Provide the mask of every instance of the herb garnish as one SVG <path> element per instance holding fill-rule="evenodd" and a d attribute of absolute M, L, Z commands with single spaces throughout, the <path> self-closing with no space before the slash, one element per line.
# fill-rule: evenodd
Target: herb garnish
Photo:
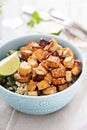
<path fill-rule="evenodd" d="M 56 35 L 60 35 L 63 30 L 62 29 L 57 32 L 54 32 L 50 34 Z"/>
<path fill-rule="evenodd" d="M 34 27 L 36 23 L 37 24 L 38 24 L 43 21 L 41 17 L 40 19 L 40 16 L 38 12 L 36 11 L 35 10 L 32 14 L 32 19 L 26 24 L 29 26 Z"/>
<path fill-rule="evenodd" d="M 2 8 L 0 8 L 0 14 L 2 14 Z"/>

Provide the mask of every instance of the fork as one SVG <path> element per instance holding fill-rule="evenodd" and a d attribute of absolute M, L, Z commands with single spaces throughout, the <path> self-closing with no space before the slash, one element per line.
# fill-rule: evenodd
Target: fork
<path fill-rule="evenodd" d="M 53 19 L 54 21 L 56 19 L 57 22 L 60 21 L 58 22 L 64 26 L 64 30 L 65 34 L 72 37 L 73 38 L 78 38 L 82 40 L 87 42 L 87 30 L 80 24 L 69 19 L 63 18 L 60 17 L 62 16 L 58 17 L 58 10 L 57 10 L 53 8 L 49 10 L 49 14 Z"/>
<path fill-rule="evenodd" d="M 61 12 L 59 15 L 59 11 L 53 8 L 52 8 L 48 10 L 50 11 L 46 12 L 42 10 L 39 10 L 35 8 L 30 6 L 31 7 L 28 6 L 23 7 L 22 9 L 25 14 L 32 15 L 32 14 L 34 11 L 38 11 L 40 15 L 41 18 L 45 21 L 53 21 L 58 23 L 62 25 L 63 27 L 63 32 L 64 32 L 66 36 L 71 37 L 73 39 L 77 38 L 83 41 L 87 42 L 87 31 L 83 26 L 76 22 L 74 22 L 71 20 L 67 18 L 64 18 L 61 14 Z"/>

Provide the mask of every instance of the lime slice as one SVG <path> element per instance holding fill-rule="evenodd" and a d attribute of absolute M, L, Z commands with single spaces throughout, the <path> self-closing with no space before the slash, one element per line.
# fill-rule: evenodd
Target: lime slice
<path fill-rule="evenodd" d="M 18 69 L 20 62 L 20 60 L 18 56 L 17 57 L 17 52 L 16 52 L 11 55 L 7 57 L 0 61 L 0 75 L 3 76 L 7 76 L 12 74 Z"/>

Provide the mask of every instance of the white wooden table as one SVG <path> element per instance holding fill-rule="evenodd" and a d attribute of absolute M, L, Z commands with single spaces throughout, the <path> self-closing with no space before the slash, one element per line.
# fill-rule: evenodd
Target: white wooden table
<path fill-rule="evenodd" d="M 86 87 L 87 81 L 86 77 L 85 77 L 82 85 L 81 88 L 77 94 L 71 102 L 65 107 L 59 111 L 55 113 L 49 115 L 41 116 L 33 116 L 24 114 L 17 111 L 10 107 L 10 106 L 0 99 L 0 130 L 46 130 L 87 130 L 87 85 Z M 59 31 L 57 30 L 61 27 L 60 26 L 54 23 L 43 23 L 34 28 L 31 28 L 26 25 L 26 22 L 28 19 L 29 18 L 21 14 L 21 8 L 23 5 L 27 5 L 32 6 L 31 5 L 40 9 L 47 10 L 52 7 L 59 9 L 63 14 L 64 15 L 75 20 L 79 22 L 87 28 L 87 19 L 86 15 L 87 9 L 87 0 L 60 0 L 62 1 L 56 0 L 49 0 L 51 1 L 45 0 L 44 1 L 38 0 L 17 0 L 20 2 L 18 3 L 13 0 L 9 0 L 7 4 L 3 9 L 3 19 L 15 16 L 20 16 L 23 20 L 24 21 L 23 25 L 19 27 L 14 29 L 15 28 L 4 27 L 3 25 L 2 35 L 2 39 L 5 40 L 11 39 L 18 36 L 34 33 L 38 31 L 45 32 L 47 31 L 48 24 L 49 26 L 49 31 Z M 85 57 L 87 56 L 87 46 L 86 48 L 84 44 L 80 47 Z"/>

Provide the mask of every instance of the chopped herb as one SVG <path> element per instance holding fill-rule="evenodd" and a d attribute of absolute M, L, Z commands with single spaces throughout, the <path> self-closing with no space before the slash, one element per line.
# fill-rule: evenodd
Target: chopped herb
<path fill-rule="evenodd" d="M 15 80 L 13 75 L 11 75 L 10 78 L 12 85 L 15 85 L 16 84 L 16 80 Z"/>
<path fill-rule="evenodd" d="M 36 24 L 40 24 L 38 23 L 42 22 L 42 18 L 40 18 L 40 16 L 38 12 L 36 11 L 35 10 L 32 14 L 32 19 L 26 24 L 29 26 L 34 27 L 35 25 Z"/>
<path fill-rule="evenodd" d="M 32 57 L 33 56 L 29 56 L 30 60 Z"/>
<path fill-rule="evenodd" d="M 34 27 L 35 23 L 35 21 L 34 20 L 30 20 L 27 24 L 29 26 Z"/>
<path fill-rule="evenodd" d="M 39 14 L 36 10 L 32 15 L 32 16 L 38 25 L 40 22 L 42 22 L 42 18 L 40 18 Z"/>
<path fill-rule="evenodd" d="M 2 8 L 0 8 L 0 14 L 2 14 Z"/>
<path fill-rule="evenodd" d="M 50 34 L 56 35 L 60 35 L 63 30 L 62 29 L 57 32 L 54 32 Z"/>

